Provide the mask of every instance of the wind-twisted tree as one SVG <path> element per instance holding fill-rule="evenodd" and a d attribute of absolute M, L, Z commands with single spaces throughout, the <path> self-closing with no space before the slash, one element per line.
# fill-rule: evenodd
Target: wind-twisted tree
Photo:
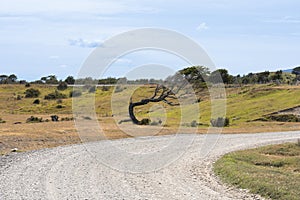
<path fill-rule="evenodd" d="M 145 125 L 149 124 L 150 120 L 148 119 L 138 120 L 135 115 L 134 110 L 135 107 L 145 105 L 149 103 L 154 103 L 163 102 L 171 106 L 176 106 L 180 104 L 176 103 L 181 96 L 189 93 L 189 89 L 190 90 L 196 89 L 200 85 L 204 83 L 210 72 L 207 67 L 199 66 L 192 66 L 179 71 L 174 75 L 170 76 L 165 80 L 163 84 L 157 84 L 156 88 L 152 97 L 143 99 L 137 102 L 133 102 L 131 97 L 129 105 L 129 115 L 133 123 L 139 125 Z"/>
<path fill-rule="evenodd" d="M 129 104 L 129 115 L 133 123 L 139 125 L 147 125 L 149 122 L 149 120 L 144 120 L 146 119 L 141 120 L 141 121 L 137 119 L 134 113 L 134 108 L 138 106 L 142 106 L 147 104 L 149 103 L 153 103 L 162 102 L 166 103 L 171 106 L 175 106 L 180 104 L 176 103 L 175 103 L 170 100 L 174 99 L 178 99 L 177 98 L 171 88 L 167 88 L 166 86 L 162 85 L 157 85 L 157 86 L 152 97 L 143 99 L 140 101 L 136 102 L 132 102 L 132 97 Z"/>

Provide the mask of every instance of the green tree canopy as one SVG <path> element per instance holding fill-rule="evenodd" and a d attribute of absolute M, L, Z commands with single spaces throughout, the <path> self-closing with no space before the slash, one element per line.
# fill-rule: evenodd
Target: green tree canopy
<path fill-rule="evenodd" d="M 75 80 L 73 76 L 68 76 L 65 80 L 66 83 L 70 85 L 74 85 L 75 84 Z"/>
<path fill-rule="evenodd" d="M 191 83 L 201 82 L 205 82 L 205 79 L 207 79 L 210 73 L 209 69 L 207 67 L 201 66 L 191 66 L 193 67 L 188 67 L 183 69 L 178 72 L 182 75 L 183 75 L 186 80 Z"/>
<path fill-rule="evenodd" d="M 233 76 L 230 75 L 226 69 L 219 69 L 215 71 L 211 73 L 211 74 L 209 78 L 210 82 L 215 83 L 222 83 L 222 82 L 226 84 L 229 84 L 233 82 Z"/>
<path fill-rule="evenodd" d="M 300 75 L 300 65 L 299 67 L 295 67 L 292 71 L 293 74 Z"/>

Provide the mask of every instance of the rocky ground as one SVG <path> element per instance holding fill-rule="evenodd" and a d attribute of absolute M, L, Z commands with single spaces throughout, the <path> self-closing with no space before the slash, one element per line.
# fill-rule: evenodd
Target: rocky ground
<path fill-rule="evenodd" d="M 233 188 L 222 184 L 212 171 L 212 165 L 215 160 L 227 152 L 274 143 L 279 143 L 287 141 L 296 141 L 300 136 L 300 132 L 282 132 L 276 133 L 212 135 L 193 135 L 189 134 L 152 137 L 142 137 L 116 140 L 112 141 L 108 140 L 97 142 L 46 149 L 24 153 L 14 153 L 0 158 L 0 199 L 104 199 L 232 199 L 263 199 L 257 195 L 250 194 L 246 191 Z"/>

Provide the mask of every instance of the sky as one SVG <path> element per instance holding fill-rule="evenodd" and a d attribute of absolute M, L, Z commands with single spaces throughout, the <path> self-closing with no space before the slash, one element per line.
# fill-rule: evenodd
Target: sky
<path fill-rule="evenodd" d="M 231 74 L 244 74 L 266 70 L 273 71 L 280 69 L 288 69 L 300 65 L 300 0 L 274 0 L 270 1 L 252 0 L 152 0 L 6 0 L 0 0 L 0 74 L 16 74 L 19 79 L 36 80 L 43 76 L 54 74 L 63 79 L 70 75 L 77 77 L 78 72 L 87 58 L 95 49 L 101 47 L 110 38 L 121 33 L 135 29 L 148 27 L 172 30 L 182 34 L 197 42 L 206 52 L 212 60 L 217 68 L 227 68 Z M 152 62 L 167 66 L 177 70 L 189 64 L 173 55 L 168 55 L 164 52 L 157 52 L 142 50 L 120 57 L 100 78 L 110 76 L 121 77 L 127 74 L 133 74 L 142 65 L 150 67 Z M 139 73 L 141 78 L 145 78 L 148 73 Z"/>

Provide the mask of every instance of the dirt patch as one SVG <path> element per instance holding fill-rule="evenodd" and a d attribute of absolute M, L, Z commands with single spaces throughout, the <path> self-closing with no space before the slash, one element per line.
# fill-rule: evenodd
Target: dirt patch
<path fill-rule="evenodd" d="M 10 153 L 12 149 L 16 148 L 20 151 L 26 151 L 61 146 L 71 144 L 81 143 L 81 140 L 78 134 L 74 121 L 45 122 L 39 123 L 26 123 L 26 119 L 32 115 L 5 114 L 0 116 L 7 122 L 0 125 L 0 154 L 5 154 Z M 156 135 L 163 135 L 176 134 L 178 130 L 173 127 L 145 126 L 136 126 L 133 132 L 131 126 L 127 124 L 122 125 L 120 130 L 118 123 L 118 121 L 111 117 L 104 117 L 99 119 L 102 128 L 105 134 L 105 139 L 114 139 L 143 136 Z M 250 122 L 238 127 L 227 127 L 222 129 L 222 133 L 226 134 L 230 133 L 234 134 L 243 133 L 249 133 L 268 132 L 300 130 L 300 123 L 259 122 Z M 195 129 L 193 128 L 184 128 L 181 133 L 185 133 L 187 134 L 194 133 Z M 208 128 L 197 128 L 197 134 L 204 134 L 208 132 Z M 50 115 L 35 115 L 36 117 L 40 117 L 44 119 L 51 119 Z M 60 119 L 64 117 L 72 118 L 72 115 L 59 115 Z M 14 124 L 19 121 L 21 123 Z"/>

